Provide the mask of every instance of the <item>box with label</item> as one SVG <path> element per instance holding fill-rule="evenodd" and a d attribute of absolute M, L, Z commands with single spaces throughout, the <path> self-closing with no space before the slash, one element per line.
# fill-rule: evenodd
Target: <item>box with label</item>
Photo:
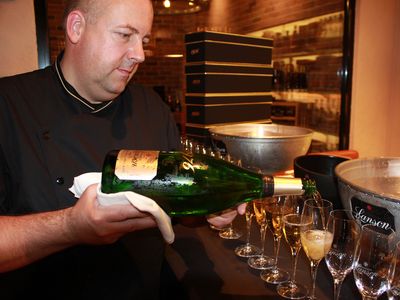
<path fill-rule="evenodd" d="M 270 92 L 272 88 L 272 82 L 273 70 L 270 65 L 256 65 L 216 63 L 190 63 L 185 66 L 186 81 L 187 93 L 241 93 L 250 92 L 255 93 L 266 92 Z"/>
<path fill-rule="evenodd" d="M 186 75 L 186 87 L 187 93 L 223 93 L 264 92 L 272 91 L 272 75 L 266 74 L 256 74 L 214 73 L 210 73 L 208 74 L 190 74 Z"/>
<path fill-rule="evenodd" d="M 266 38 L 255 37 L 244 35 L 216 32 L 204 31 L 185 34 L 186 56 L 186 62 L 206 61 L 223 62 L 235 62 L 255 64 L 271 64 L 273 40 Z"/>
<path fill-rule="evenodd" d="M 269 119 L 271 114 L 271 102 L 262 102 L 258 103 L 246 103 L 224 104 L 216 104 L 202 105 L 186 104 L 186 123 L 205 124 L 214 124 L 238 122 L 248 122 Z"/>
<path fill-rule="evenodd" d="M 250 103 L 259 103 L 272 102 L 274 98 L 270 92 L 266 92 L 264 93 L 187 93 L 185 97 L 185 104 L 192 104 L 198 105 L 202 104 L 204 105 L 211 104 L 227 104 Z"/>
<path fill-rule="evenodd" d="M 198 62 L 194 63 L 187 63 L 185 66 L 185 74 L 208 74 L 212 73 L 221 74 L 221 73 L 226 74 L 232 74 L 230 73 L 239 74 L 246 74 L 273 75 L 273 70 L 272 66 L 267 64 L 261 65 L 242 64 L 236 63 L 228 63 L 206 62 Z"/>

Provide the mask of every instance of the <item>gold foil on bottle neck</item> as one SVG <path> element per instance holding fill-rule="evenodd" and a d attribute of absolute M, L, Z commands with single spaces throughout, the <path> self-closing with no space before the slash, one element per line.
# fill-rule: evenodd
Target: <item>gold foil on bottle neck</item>
<path fill-rule="evenodd" d="M 302 180 L 299 178 L 276 177 L 275 177 L 274 178 L 274 195 L 302 195 L 304 191 L 303 192 L 303 187 Z"/>

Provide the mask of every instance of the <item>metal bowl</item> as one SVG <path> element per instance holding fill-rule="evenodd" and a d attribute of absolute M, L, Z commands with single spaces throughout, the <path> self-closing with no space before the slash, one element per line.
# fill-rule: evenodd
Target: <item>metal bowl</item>
<path fill-rule="evenodd" d="M 376 158 L 364 158 L 350 160 L 343 162 L 336 166 L 335 171 L 338 181 L 338 187 L 340 196 L 343 206 L 347 209 L 351 209 L 362 224 L 370 223 L 385 229 L 394 229 L 399 236 L 400 232 L 400 158 L 392 157 L 378 157 Z"/>
<path fill-rule="evenodd" d="M 306 154 L 310 146 L 313 132 L 312 130 L 300 127 L 272 124 L 241 123 L 232 125 L 222 125 L 210 128 L 211 137 L 214 142 L 219 141 L 223 142 L 228 153 L 233 157 L 242 161 L 243 167 L 250 169 L 255 169 L 267 174 L 272 174 L 289 170 L 293 168 L 293 162 L 296 157 Z"/>

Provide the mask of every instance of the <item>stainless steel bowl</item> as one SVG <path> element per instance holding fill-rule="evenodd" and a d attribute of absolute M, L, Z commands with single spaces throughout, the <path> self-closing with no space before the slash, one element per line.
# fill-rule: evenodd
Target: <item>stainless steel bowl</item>
<path fill-rule="evenodd" d="M 343 162 L 336 166 L 335 170 L 338 180 L 338 185 L 339 193 L 343 206 L 347 209 L 352 209 L 357 218 L 364 224 L 371 223 L 384 229 L 394 229 L 399 236 L 400 232 L 400 158 L 392 157 L 378 157 L 376 158 L 363 158 L 350 160 Z"/>
<path fill-rule="evenodd" d="M 243 167 L 258 170 L 267 174 L 272 174 L 285 171 L 293 168 L 293 162 L 296 157 L 306 154 L 310 146 L 313 132 L 312 130 L 300 127 L 272 124 L 241 123 L 243 124 L 225 125 L 216 126 L 209 130 L 213 141 L 222 141 L 225 145 L 227 152 L 235 158 L 241 160 Z"/>

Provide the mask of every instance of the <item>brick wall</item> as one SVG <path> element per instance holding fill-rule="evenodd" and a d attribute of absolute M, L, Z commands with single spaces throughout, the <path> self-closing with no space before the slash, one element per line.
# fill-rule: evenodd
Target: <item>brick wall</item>
<path fill-rule="evenodd" d="M 64 46 L 64 33 L 62 23 L 62 19 L 65 0 L 46 0 L 47 6 L 47 12 L 48 30 L 49 36 L 50 54 L 51 62 L 53 62 L 57 56 L 59 52 Z"/>

